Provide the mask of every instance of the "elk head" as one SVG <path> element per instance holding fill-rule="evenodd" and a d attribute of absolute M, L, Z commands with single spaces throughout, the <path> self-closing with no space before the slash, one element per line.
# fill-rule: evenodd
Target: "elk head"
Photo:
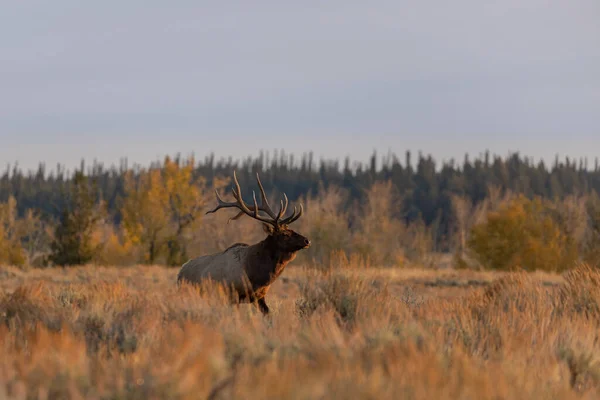
<path fill-rule="evenodd" d="M 215 190 L 218 205 L 212 210 L 207 212 L 207 214 L 215 212 L 223 208 L 236 208 L 240 210 L 238 214 L 228 220 L 228 223 L 245 215 L 262 222 L 264 230 L 275 243 L 278 249 L 288 252 L 294 252 L 310 247 L 310 240 L 302 235 L 290 229 L 288 226 L 302 216 L 303 210 L 301 203 L 298 211 L 295 206 L 291 215 L 284 217 L 286 213 L 288 205 L 288 199 L 285 193 L 283 195 L 284 199 L 280 201 L 280 207 L 277 213 L 274 212 L 269 204 L 265 191 L 259 177 L 258 172 L 256 175 L 257 182 L 260 190 L 261 200 L 260 206 L 257 201 L 255 192 L 253 192 L 253 205 L 247 204 L 242 198 L 241 189 L 234 170 L 233 176 L 234 186 L 231 190 L 236 202 L 225 202 L 220 196 L 217 190 Z M 260 215 L 261 212 L 267 215 Z"/>

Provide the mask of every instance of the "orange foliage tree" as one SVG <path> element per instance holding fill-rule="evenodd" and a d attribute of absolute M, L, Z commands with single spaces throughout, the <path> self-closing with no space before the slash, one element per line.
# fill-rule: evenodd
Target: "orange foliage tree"
<path fill-rule="evenodd" d="M 11 265 L 21 265 L 25 264 L 26 258 L 25 252 L 21 244 L 21 236 L 17 219 L 16 204 L 15 198 L 11 196 L 6 203 L 0 205 L 0 262 L 7 263 Z"/>
<path fill-rule="evenodd" d="M 560 225 L 552 217 L 552 211 L 547 203 L 538 198 L 531 200 L 522 195 L 495 211 L 489 213 L 486 222 L 475 225 L 472 229 L 471 236 L 468 242 L 468 246 L 480 263 L 489 268 L 503 270 L 517 269 L 559 271 L 571 266 L 577 257 L 577 247 L 575 241 L 561 229 Z"/>
<path fill-rule="evenodd" d="M 122 208 L 123 226 L 129 240 L 143 247 L 144 256 L 143 261 L 153 265 L 162 254 L 166 255 L 166 262 L 170 265 L 178 265 L 185 261 L 187 256 L 186 244 L 190 230 L 200 222 L 201 214 L 204 204 L 205 178 L 194 175 L 194 160 L 192 156 L 184 162 L 166 157 L 162 168 L 153 168 L 141 171 L 137 177 L 130 173 L 125 178 L 125 197 Z"/>

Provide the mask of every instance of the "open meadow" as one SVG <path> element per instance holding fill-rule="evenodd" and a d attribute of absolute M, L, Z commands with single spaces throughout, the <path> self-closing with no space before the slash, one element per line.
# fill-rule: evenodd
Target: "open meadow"
<path fill-rule="evenodd" d="M 163 2 L 109 1 L 6 1 L 0 13 L 0 400 L 397 400 L 600 400 L 600 0 L 546 1 L 329 1 L 311 5 L 304 2 Z"/>
<path fill-rule="evenodd" d="M 269 291 L 271 314 L 265 317 L 252 305 L 229 306 L 222 291 L 207 286 L 201 292 L 189 286 L 176 287 L 177 268 L 135 266 L 122 268 L 85 266 L 81 267 L 25 270 L 0 266 L 0 399 L 326 399 L 575 399 L 598 398 L 600 386 L 600 273 L 583 265 L 564 274 L 483 272 L 469 271 L 340 267 L 327 271 L 291 266 Z"/>

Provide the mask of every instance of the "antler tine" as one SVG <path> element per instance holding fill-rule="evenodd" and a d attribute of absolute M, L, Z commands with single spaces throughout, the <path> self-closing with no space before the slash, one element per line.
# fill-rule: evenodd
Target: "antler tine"
<path fill-rule="evenodd" d="M 300 209 L 299 211 L 296 215 L 297 210 L 295 206 L 291 216 L 281 221 L 280 224 L 286 224 L 284 225 L 290 224 L 298 219 L 303 213 L 303 208 L 302 204 L 299 205 Z"/>
<path fill-rule="evenodd" d="M 236 173 L 234 169 L 234 183 L 235 187 L 233 188 L 232 189 L 232 193 L 237 202 L 242 210 L 244 210 L 249 216 L 252 212 L 249 205 L 244 202 L 243 199 L 241 192 L 241 187 L 237 179 Z"/>
<path fill-rule="evenodd" d="M 284 202 L 282 202 L 282 208 L 281 215 L 284 216 L 287 210 L 287 209 L 289 202 L 286 194 L 284 193 L 283 192 Z"/>
<path fill-rule="evenodd" d="M 301 202 L 299 205 L 299 207 L 300 209 L 298 213 L 295 218 L 292 219 L 288 222 L 290 223 L 295 221 L 301 217 L 303 213 L 303 206 Z"/>
<path fill-rule="evenodd" d="M 261 209 L 265 212 L 272 218 L 276 220 L 277 219 L 275 214 L 270 206 L 263 186 L 260 180 L 258 172 L 257 171 L 256 176 L 257 182 L 260 190 L 261 196 L 261 205 L 262 205 Z"/>
<path fill-rule="evenodd" d="M 241 188 L 236 176 L 236 172 L 234 169 L 233 174 L 233 178 L 235 187 L 237 190 L 237 194 L 235 190 L 236 189 L 232 190 L 234 195 L 240 202 L 240 203 L 244 203 L 241 200 L 242 199 L 241 192 Z"/>
<path fill-rule="evenodd" d="M 227 224 L 228 224 L 232 221 L 239 219 L 241 216 L 245 215 L 244 211 L 239 211 L 235 216 L 228 219 Z"/>
<path fill-rule="evenodd" d="M 253 190 L 253 195 L 254 209 L 254 213 L 255 217 L 258 216 L 259 206 L 258 206 L 255 192 Z"/>
<path fill-rule="evenodd" d="M 284 204 L 283 200 L 280 200 L 280 208 L 275 220 L 278 221 L 279 221 L 283 214 L 284 210 Z"/>
<path fill-rule="evenodd" d="M 220 196 L 217 189 L 215 189 L 215 193 L 217 200 L 218 204 L 217 205 L 213 210 L 206 212 L 206 214 L 213 213 L 222 208 L 232 207 L 237 205 L 237 203 L 231 203 L 223 201 L 223 200 Z"/>
<path fill-rule="evenodd" d="M 295 217 L 297 212 L 297 209 L 298 208 L 294 207 L 292 214 L 283 221 L 288 221 Z"/>

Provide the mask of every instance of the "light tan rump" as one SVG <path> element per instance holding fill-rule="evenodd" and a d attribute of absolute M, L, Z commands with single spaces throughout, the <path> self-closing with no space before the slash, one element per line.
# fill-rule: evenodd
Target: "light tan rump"
<path fill-rule="evenodd" d="M 246 273 L 243 267 L 248 249 L 247 245 L 241 245 L 230 248 L 223 252 L 209 255 L 201 256 L 186 262 L 182 267 L 177 277 L 178 282 L 184 280 L 193 283 L 199 283 L 203 280 L 211 278 L 211 280 L 221 282 L 241 293 L 245 292 L 249 281 Z"/>

